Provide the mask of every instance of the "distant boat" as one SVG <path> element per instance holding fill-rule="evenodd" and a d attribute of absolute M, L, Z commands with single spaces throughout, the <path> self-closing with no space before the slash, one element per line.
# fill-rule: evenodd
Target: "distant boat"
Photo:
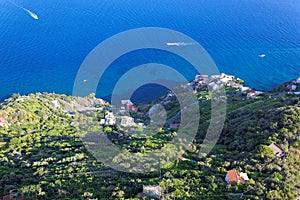
<path fill-rule="evenodd" d="M 267 55 L 263 54 L 260 54 L 259 57 L 261 58 L 263 58 Z"/>
<path fill-rule="evenodd" d="M 30 15 L 33 19 L 38 20 L 38 16 L 36 14 L 25 8 L 24 8 L 20 7 L 29 14 L 30 14 Z"/>
<path fill-rule="evenodd" d="M 185 46 L 196 45 L 194 43 L 184 42 L 167 42 L 166 45 L 169 46 Z"/>

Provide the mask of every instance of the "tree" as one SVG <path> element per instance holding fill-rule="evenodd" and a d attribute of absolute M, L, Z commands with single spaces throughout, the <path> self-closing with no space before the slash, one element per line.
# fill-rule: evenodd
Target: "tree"
<path fill-rule="evenodd" d="M 108 126 L 107 125 L 104 129 L 104 132 L 107 133 L 112 132 L 112 128 Z"/>
<path fill-rule="evenodd" d="M 251 178 L 248 182 L 248 184 L 253 185 L 255 185 L 255 181 L 252 179 Z"/>
<path fill-rule="evenodd" d="M 265 156 L 269 157 L 273 157 L 274 155 L 274 151 L 268 146 L 264 145 L 260 145 L 258 148 L 258 152 L 260 153 L 261 157 L 265 157 Z"/>

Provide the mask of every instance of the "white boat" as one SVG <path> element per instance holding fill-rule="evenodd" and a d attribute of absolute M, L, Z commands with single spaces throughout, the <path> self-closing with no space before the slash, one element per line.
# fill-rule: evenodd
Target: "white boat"
<path fill-rule="evenodd" d="M 21 7 L 21 8 L 29 14 L 33 19 L 38 20 L 38 16 L 36 14 L 25 8 Z"/>
<path fill-rule="evenodd" d="M 263 54 L 260 54 L 259 57 L 261 58 L 263 58 L 267 55 Z"/>

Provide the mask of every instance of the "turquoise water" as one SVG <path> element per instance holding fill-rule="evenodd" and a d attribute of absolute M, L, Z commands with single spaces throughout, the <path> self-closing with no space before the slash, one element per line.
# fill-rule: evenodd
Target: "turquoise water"
<path fill-rule="evenodd" d="M 267 0 L 263 1 L 253 0 L 242 1 L 238 0 L 213 0 L 209 1 L 199 0 L 193 0 L 185 1 L 181 0 L 163 1 L 154 0 L 140 1 L 116 0 L 104 1 L 81 0 L 63 1 L 54 0 L 48 1 L 33 0 L 23 1 L 19 0 L 13 1 L 18 5 L 26 8 L 35 13 L 39 16 L 39 20 L 35 20 L 25 11 L 17 7 L 9 1 L 1 0 L 0 5 L 0 64 L 2 72 L 0 74 L 0 96 L 4 97 L 17 92 L 24 94 L 41 91 L 71 94 L 76 74 L 83 60 L 97 44 L 115 34 L 129 29 L 143 27 L 162 27 L 177 30 L 197 40 L 210 54 L 216 63 L 220 71 L 229 74 L 233 74 L 245 80 L 247 85 L 263 90 L 272 88 L 284 81 L 300 76 L 300 2 L 296 0 Z M 111 82 L 104 84 L 113 86 L 114 74 L 121 74 L 125 67 L 138 63 L 148 62 L 149 58 L 145 56 L 133 56 L 116 63 L 112 66 L 113 72 L 107 75 Z M 171 56 L 158 54 L 152 58 L 159 62 L 163 62 L 171 66 L 186 67 L 184 64 Z M 98 86 L 97 96 L 108 96 L 110 88 Z M 195 74 L 191 71 L 187 75 L 191 80 Z M 261 58 L 257 55 L 266 54 L 266 58 Z"/>

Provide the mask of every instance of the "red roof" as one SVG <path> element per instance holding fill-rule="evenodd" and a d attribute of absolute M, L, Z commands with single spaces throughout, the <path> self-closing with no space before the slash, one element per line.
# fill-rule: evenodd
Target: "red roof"
<path fill-rule="evenodd" d="M 2 199 L 5 200 L 10 200 L 10 195 L 6 195 L 5 197 L 4 195 Z"/>
<path fill-rule="evenodd" d="M 137 194 L 138 199 L 139 198 L 143 198 L 144 196 L 144 194 L 145 193 L 141 192 Z"/>
<path fill-rule="evenodd" d="M 208 75 L 201 75 L 198 77 L 203 78 L 208 78 Z"/>
<path fill-rule="evenodd" d="M 228 178 L 228 182 L 231 184 L 232 183 L 237 183 L 238 181 L 238 176 L 236 170 L 229 170 L 227 173 Z"/>
<path fill-rule="evenodd" d="M 7 196 L 3 196 L 2 200 L 11 200 L 13 198 L 10 198 L 10 195 L 5 195 Z M 24 200 L 24 198 L 22 197 L 17 199 L 15 200 Z"/>
<path fill-rule="evenodd" d="M 227 172 L 227 176 L 228 180 L 227 180 L 229 184 L 234 184 L 238 182 L 240 182 L 244 183 L 248 180 L 244 180 L 243 175 L 242 177 L 241 173 L 237 173 L 236 170 L 230 170 Z"/>
<path fill-rule="evenodd" d="M 179 126 L 179 124 L 170 124 L 170 128 L 175 129 L 177 129 Z"/>

